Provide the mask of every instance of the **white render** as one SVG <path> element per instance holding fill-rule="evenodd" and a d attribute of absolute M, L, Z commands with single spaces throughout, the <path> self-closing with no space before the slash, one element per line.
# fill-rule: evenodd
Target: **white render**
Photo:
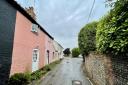
<path fill-rule="evenodd" d="M 53 53 L 56 55 L 54 55 L 56 58 L 56 60 L 59 59 L 63 58 L 63 49 L 64 49 L 58 42 L 54 40 L 53 43 L 54 48 L 55 52 Z"/>

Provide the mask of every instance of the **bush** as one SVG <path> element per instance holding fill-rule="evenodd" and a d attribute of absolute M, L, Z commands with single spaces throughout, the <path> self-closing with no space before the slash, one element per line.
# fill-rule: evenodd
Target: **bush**
<path fill-rule="evenodd" d="M 17 73 L 15 74 L 10 77 L 8 85 L 25 85 L 29 84 L 31 79 L 31 75 L 28 73 Z"/>
<path fill-rule="evenodd" d="M 50 66 L 49 65 L 51 64 L 47 65 L 41 69 L 36 71 L 31 74 L 32 78 L 31 76 L 31 80 L 38 80 L 39 79 L 45 74 L 51 70 Z"/>
<path fill-rule="evenodd" d="M 127 55 L 128 51 L 128 10 L 127 12 L 128 8 L 128 1 L 126 0 L 117 0 L 113 8 L 107 16 L 103 17 L 100 21 L 98 25 L 96 37 L 97 45 L 97 50 L 104 53 L 110 53 L 116 55 Z"/>
<path fill-rule="evenodd" d="M 72 57 L 78 57 L 80 54 L 79 48 L 73 48 L 72 51 Z"/>
<path fill-rule="evenodd" d="M 31 81 L 40 79 L 46 72 L 47 74 L 47 71 L 43 70 L 39 70 L 31 74 Z"/>
<path fill-rule="evenodd" d="M 36 71 L 31 74 L 27 73 L 17 73 L 11 76 L 8 82 L 8 85 L 26 85 L 30 83 L 30 82 L 34 80 L 38 80 L 44 75 L 48 72 L 52 70 L 50 69 L 53 69 L 56 65 L 60 63 L 59 59 L 58 61 L 56 61 L 48 65 L 47 65 L 44 67 Z"/>
<path fill-rule="evenodd" d="M 51 71 L 51 68 L 50 67 L 51 64 L 47 65 L 43 69 L 47 71 Z M 53 63 L 52 63 L 53 64 Z"/>
<path fill-rule="evenodd" d="M 31 80 L 33 81 L 34 80 L 38 80 L 39 79 L 48 72 L 52 70 L 56 65 L 60 63 L 60 61 L 57 61 L 53 62 L 45 66 L 39 70 L 36 71 L 31 74 Z"/>
<path fill-rule="evenodd" d="M 78 38 L 78 42 L 81 54 L 84 55 L 86 54 L 87 56 L 90 51 L 94 51 L 96 48 L 96 38 L 95 40 L 96 34 L 97 22 L 93 22 L 88 24 L 84 27 L 83 27 L 79 33 Z"/>

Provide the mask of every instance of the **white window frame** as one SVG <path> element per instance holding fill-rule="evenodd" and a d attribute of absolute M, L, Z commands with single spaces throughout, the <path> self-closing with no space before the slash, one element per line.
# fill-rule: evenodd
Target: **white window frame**
<path fill-rule="evenodd" d="M 38 25 L 36 24 L 32 24 L 31 31 L 37 33 L 38 31 Z"/>
<path fill-rule="evenodd" d="M 39 49 L 33 49 L 32 56 L 32 60 L 35 62 L 39 61 Z M 34 54 L 35 55 L 37 55 L 36 58 L 36 60 L 33 59 Z M 36 52 L 36 53 L 33 52 L 37 51 Z"/>

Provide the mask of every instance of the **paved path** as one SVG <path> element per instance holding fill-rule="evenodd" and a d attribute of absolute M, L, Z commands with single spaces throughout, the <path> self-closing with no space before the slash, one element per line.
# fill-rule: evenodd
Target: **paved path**
<path fill-rule="evenodd" d="M 80 58 L 65 58 L 60 65 L 57 66 L 59 67 L 57 67 L 47 76 L 45 78 L 41 83 L 40 85 L 91 85 L 86 76 L 83 72 L 82 68 L 81 67 L 82 63 L 82 59 Z M 82 84 L 73 84 L 71 83 L 75 80 L 78 80 L 82 82 Z"/>

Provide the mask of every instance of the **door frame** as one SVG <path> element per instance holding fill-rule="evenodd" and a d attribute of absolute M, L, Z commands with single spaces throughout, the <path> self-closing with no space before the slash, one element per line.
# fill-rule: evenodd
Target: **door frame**
<path fill-rule="evenodd" d="M 51 63 L 50 62 L 49 53 L 50 53 L 48 49 L 47 52 L 47 61 L 48 63 L 47 64 Z"/>
<path fill-rule="evenodd" d="M 32 54 L 32 72 L 33 72 L 39 69 L 39 49 L 33 49 Z M 34 56 L 34 51 L 38 51 L 37 52 L 36 62 L 34 59 L 35 59 Z"/>

